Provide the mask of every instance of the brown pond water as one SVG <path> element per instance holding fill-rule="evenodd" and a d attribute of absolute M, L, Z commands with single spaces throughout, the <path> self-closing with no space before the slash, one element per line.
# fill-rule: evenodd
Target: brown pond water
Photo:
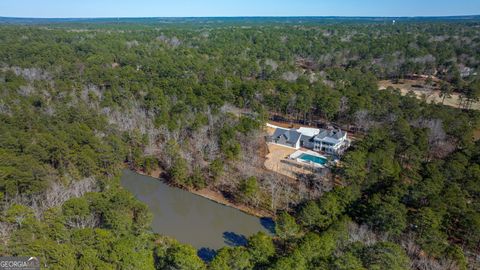
<path fill-rule="evenodd" d="M 199 249 L 218 249 L 228 245 L 233 246 L 245 244 L 248 237 L 260 231 L 271 232 L 273 224 L 270 219 L 261 219 L 244 213 L 236 209 L 216 203 L 207 199 L 180 189 L 169 186 L 158 179 L 138 174 L 129 170 L 124 170 L 121 179 L 122 186 L 133 194 L 136 198 L 145 203 L 153 214 L 152 230 L 157 233 L 175 238 L 181 242 L 190 244 Z"/>

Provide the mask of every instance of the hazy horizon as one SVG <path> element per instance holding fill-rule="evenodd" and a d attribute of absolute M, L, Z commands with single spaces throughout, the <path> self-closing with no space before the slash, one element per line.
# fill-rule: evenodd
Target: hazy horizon
<path fill-rule="evenodd" d="M 329 16 L 316 15 L 296 16 L 298 15 L 284 16 L 222 16 L 137 16 L 132 17 L 128 16 L 116 16 L 94 17 L 32 17 L 10 16 L 0 16 L 0 18 L 13 19 L 170 19 L 207 18 L 437 18 L 460 17 L 480 17 L 480 14 L 465 14 L 463 15 L 442 15 L 434 16 L 436 15 L 426 16 L 419 15 L 417 16 L 337 16 L 333 15 Z"/>
<path fill-rule="evenodd" d="M 185 0 L 175 1 L 164 1 L 142 0 L 133 1 L 123 0 L 109 0 L 99 1 L 89 0 L 70 2 L 72 1 L 45 0 L 41 1 L 29 0 L 1 0 L 0 5 L 0 17 L 15 18 L 66 19 L 121 18 L 193 18 L 216 17 L 440 17 L 473 16 L 480 15 L 480 4 L 474 0 L 460 0 L 453 2 L 447 0 L 431 1 L 417 1 L 413 0 L 395 1 L 366 0 L 359 4 L 356 0 L 330 1 L 298 0 L 299 1 L 277 0 L 253 1 L 255 0 L 233 1 L 210 0 L 202 1 Z"/>

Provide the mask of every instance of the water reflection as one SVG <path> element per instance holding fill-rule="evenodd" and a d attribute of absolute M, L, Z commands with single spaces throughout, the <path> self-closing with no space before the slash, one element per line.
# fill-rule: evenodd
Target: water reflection
<path fill-rule="evenodd" d="M 243 235 L 237 234 L 234 232 L 224 232 L 223 235 L 225 243 L 229 246 L 246 246 L 248 241 L 246 237 Z"/>
<path fill-rule="evenodd" d="M 213 260 L 217 253 L 216 250 L 209 248 L 200 248 L 197 253 L 197 254 L 200 258 L 206 262 L 210 262 Z"/>
<path fill-rule="evenodd" d="M 190 244 L 199 249 L 200 253 L 206 258 L 213 253 L 209 251 L 228 245 L 234 246 L 245 245 L 248 237 L 260 231 L 267 232 L 272 231 L 271 225 L 267 219 L 260 219 L 246 214 L 236 209 L 218 204 L 194 194 L 166 185 L 157 179 L 137 174 L 126 169 L 121 178 L 122 186 L 131 192 L 140 200 L 147 204 L 153 214 L 152 228 L 154 232 L 173 237 L 181 242 Z"/>

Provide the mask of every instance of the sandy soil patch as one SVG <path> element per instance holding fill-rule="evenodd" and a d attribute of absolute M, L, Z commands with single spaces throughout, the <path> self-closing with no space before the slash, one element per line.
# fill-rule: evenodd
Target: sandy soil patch
<path fill-rule="evenodd" d="M 401 83 L 395 84 L 392 81 L 388 80 L 379 81 L 379 89 L 384 90 L 390 87 L 396 88 L 400 89 L 401 93 L 405 96 L 408 92 L 412 91 L 416 94 L 417 98 L 422 99 L 425 97 L 425 101 L 429 103 L 433 102 L 438 103 L 442 103 L 442 98 L 440 97 L 439 84 L 439 80 L 434 79 L 435 85 L 433 86 L 427 86 L 425 78 L 421 78 L 413 80 L 401 80 Z M 457 93 L 453 93 L 451 97 L 445 99 L 444 105 L 451 106 L 451 107 L 460 108 L 461 102 L 461 96 Z M 472 104 L 471 108 L 476 110 L 480 110 L 480 102 Z"/>
<path fill-rule="evenodd" d="M 290 123 L 284 122 L 274 121 L 270 120 L 269 123 L 276 126 L 288 129 L 292 129 L 293 128 L 297 129 L 301 127 L 307 127 L 307 126 L 294 123 Z"/>
<path fill-rule="evenodd" d="M 271 136 L 274 134 L 275 130 L 276 129 L 271 127 L 267 127 L 265 128 L 268 135 Z"/>
<path fill-rule="evenodd" d="M 476 141 L 480 140 L 480 128 L 475 130 L 474 131 L 474 135 L 473 133 L 474 141 Z"/>
<path fill-rule="evenodd" d="M 284 163 L 282 160 L 286 160 L 292 154 L 298 150 L 291 148 L 279 145 L 272 143 L 267 143 L 269 152 L 266 156 L 266 159 L 264 164 L 267 169 L 286 176 L 293 179 L 297 179 L 297 174 L 307 174 L 311 172 L 303 168 L 305 165 L 301 164 L 300 168 L 295 166 Z M 295 163 L 295 160 L 290 162 Z"/>

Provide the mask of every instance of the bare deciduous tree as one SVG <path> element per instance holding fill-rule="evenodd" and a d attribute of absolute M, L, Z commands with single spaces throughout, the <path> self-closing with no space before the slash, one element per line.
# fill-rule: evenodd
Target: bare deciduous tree
<path fill-rule="evenodd" d="M 373 125 L 371 118 L 370 120 L 369 112 L 366 110 L 359 110 L 361 111 L 357 111 L 354 115 L 355 123 L 357 126 L 359 130 L 367 132 Z"/>
<path fill-rule="evenodd" d="M 358 242 L 360 242 L 368 246 L 372 245 L 379 241 L 381 237 L 380 237 L 372 231 L 371 231 L 367 225 L 358 225 L 357 223 L 351 222 L 348 225 L 348 238 L 351 243 Z"/>
<path fill-rule="evenodd" d="M 402 247 L 406 250 L 407 254 L 411 260 L 411 269 L 426 270 L 458 270 L 460 269 L 456 263 L 452 260 L 444 258 L 437 259 L 427 256 L 423 250 L 414 242 L 414 236 L 408 237 L 407 235 L 401 242 Z"/>
<path fill-rule="evenodd" d="M 59 182 L 52 182 L 46 191 L 41 194 L 33 195 L 17 195 L 10 198 L 6 198 L 6 203 L 2 205 L 2 211 L 5 211 L 14 204 L 18 204 L 27 206 L 31 208 L 37 218 L 41 218 L 44 212 L 45 211 L 50 208 L 61 205 L 69 199 L 83 196 L 85 193 L 95 191 L 97 190 L 97 184 L 94 178 L 85 178 L 84 180 L 72 181 L 69 185 L 65 185 Z"/>
<path fill-rule="evenodd" d="M 94 228 L 100 224 L 100 218 L 96 215 L 92 213 L 91 214 L 85 217 L 73 217 L 67 220 L 67 225 L 72 228 L 78 228 L 82 229 L 89 228 Z"/>

